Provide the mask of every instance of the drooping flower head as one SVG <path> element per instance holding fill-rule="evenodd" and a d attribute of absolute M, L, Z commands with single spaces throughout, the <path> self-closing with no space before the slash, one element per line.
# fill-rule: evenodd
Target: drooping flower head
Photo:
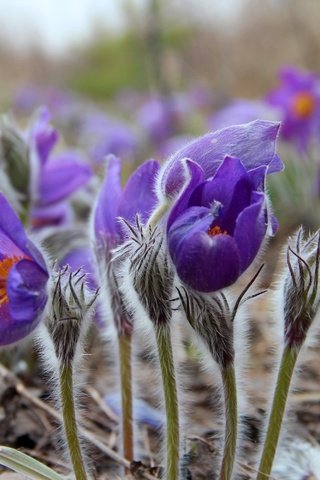
<path fill-rule="evenodd" d="M 268 104 L 279 109 L 282 123 L 282 127 L 280 132 L 283 139 L 293 142 L 300 151 L 305 151 L 311 140 L 319 138 L 320 130 L 320 79 L 316 74 L 303 72 L 293 67 L 285 67 L 280 72 L 280 86 L 269 93 L 266 99 Z"/>
<path fill-rule="evenodd" d="M 275 145 L 279 124 L 265 121 L 256 121 L 248 124 L 230 127 L 207 135 L 194 141 L 175 154 L 164 167 L 159 178 L 161 193 L 164 197 L 177 195 L 181 191 L 170 213 L 167 224 L 167 234 L 169 251 L 180 279 L 187 285 L 200 292 L 210 292 L 219 290 L 233 284 L 254 260 L 267 233 L 275 224 L 270 213 L 264 188 L 266 174 L 282 170 L 282 164 L 275 152 Z M 181 187 L 183 168 L 188 172 L 189 180 L 185 186 Z"/>
<path fill-rule="evenodd" d="M 48 279 L 48 272 L 43 258 L 40 252 L 28 238 L 20 221 L 3 195 L 0 192 L 0 319 L 0 345 L 7 345 L 22 339 L 35 329 L 39 322 L 47 300 L 47 294 L 46 287 Z"/>

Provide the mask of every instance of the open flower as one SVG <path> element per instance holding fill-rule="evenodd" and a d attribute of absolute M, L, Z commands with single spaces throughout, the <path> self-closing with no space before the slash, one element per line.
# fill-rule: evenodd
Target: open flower
<path fill-rule="evenodd" d="M 242 273 L 248 268 L 255 258 L 267 233 L 272 233 L 275 223 L 270 213 L 264 187 L 266 174 L 281 168 L 281 162 L 275 153 L 275 140 L 278 126 L 269 122 L 252 122 L 251 124 L 225 129 L 213 134 L 218 141 L 215 145 L 216 151 L 212 150 L 211 159 L 207 149 L 211 145 L 207 135 L 189 145 L 190 159 L 180 162 L 188 170 L 190 179 L 174 206 L 168 218 L 167 231 L 169 251 L 180 279 L 187 285 L 196 290 L 203 292 L 213 292 L 233 284 Z M 255 136 L 252 130 L 257 126 L 256 139 L 260 138 L 260 148 L 252 142 Z M 223 156 L 223 143 L 226 139 L 230 142 Z M 218 160 L 216 152 L 220 153 L 222 160 Z M 246 130 L 251 136 L 251 146 L 249 135 L 244 136 Z M 232 157 L 229 152 L 238 155 Z M 186 146 L 183 151 L 189 151 Z M 236 136 L 237 129 L 240 135 Z M 255 157 L 250 157 L 251 152 Z"/>
<path fill-rule="evenodd" d="M 280 110 L 281 118 L 282 122 L 281 135 L 285 140 L 294 142 L 300 151 L 305 151 L 311 139 L 319 137 L 320 129 L 320 78 L 314 74 L 302 72 L 292 67 L 285 67 L 280 72 L 280 86 L 268 94 L 266 100 L 271 106 L 276 107 Z"/>
<path fill-rule="evenodd" d="M 4 196 L 0 193 L 0 321 L 0 345 L 7 345 L 15 342 L 25 337 L 38 325 L 47 300 L 46 286 L 48 279 L 48 272 L 43 257 L 39 251 L 28 238 L 19 219 L 8 203 Z"/>

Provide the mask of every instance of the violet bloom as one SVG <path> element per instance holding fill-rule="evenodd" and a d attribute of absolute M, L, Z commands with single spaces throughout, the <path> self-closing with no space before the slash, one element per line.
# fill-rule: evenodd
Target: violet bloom
<path fill-rule="evenodd" d="M 172 175 L 185 165 L 189 173 L 189 181 L 175 203 L 168 218 L 167 231 L 169 251 L 180 279 L 187 285 L 198 291 L 205 292 L 217 291 L 234 283 L 237 279 L 253 262 L 267 233 L 275 223 L 271 218 L 264 189 L 266 174 L 281 170 L 282 164 L 275 152 L 275 143 L 279 125 L 271 122 L 256 121 L 249 124 L 231 127 L 205 136 L 191 143 L 175 154 L 164 169 L 162 183 L 166 190 L 176 190 L 178 183 Z"/>
<path fill-rule="evenodd" d="M 168 99 L 156 96 L 149 98 L 139 109 L 137 117 L 139 123 L 147 134 L 151 142 L 157 145 L 160 144 L 172 136 L 176 130 L 177 116 L 172 102 Z"/>
<path fill-rule="evenodd" d="M 220 129 L 230 126 L 244 124 L 259 119 L 271 119 L 272 114 L 266 105 L 260 101 L 241 99 L 237 99 L 223 108 L 217 111 L 210 117 L 208 122 L 210 130 L 214 131 Z"/>
<path fill-rule="evenodd" d="M 19 219 L 4 196 L 0 192 L 0 314 L 0 345 L 8 345 L 22 339 L 35 329 L 39 322 L 47 300 L 47 294 L 46 287 L 48 279 L 48 272 L 42 255 L 28 238 Z"/>
<path fill-rule="evenodd" d="M 155 179 L 159 169 L 159 165 L 157 161 L 153 160 L 149 160 L 145 162 L 136 169 L 129 178 L 124 188 L 121 187 L 121 162 L 117 157 L 110 155 L 108 160 L 105 179 L 98 197 L 97 204 L 94 215 L 94 223 L 95 235 L 98 245 L 106 246 L 111 249 L 123 242 L 126 239 L 123 231 L 123 226 L 119 220 L 119 216 L 133 224 L 138 213 L 143 223 L 147 221 L 156 203 L 156 196 L 154 192 L 154 187 Z"/>
<path fill-rule="evenodd" d="M 280 86 L 269 94 L 266 98 L 267 103 L 280 111 L 282 126 L 280 133 L 285 140 L 294 142 L 300 151 L 305 151 L 313 138 L 319 139 L 320 131 L 320 78 L 313 74 L 300 71 L 293 67 L 285 67 L 280 72 Z"/>
<path fill-rule="evenodd" d="M 34 224 L 43 223 L 47 215 L 49 225 L 54 217 L 54 224 L 59 223 L 57 219 L 57 213 L 60 209 L 62 219 L 67 217 L 67 207 L 64 203 L 72 194 L 87 183 L 92 174 L 90 167 L 82 161 L 82 159 L 78 153 L 73 151 L 66 151 L 52 156 L 52 151 L 58 140 L 58 133 L 50 124 L 51 117 L 49 111 L 45 108 L 41 109 L 38 117 L 29 130 L 28 134 L 28 140 L 31 150 L 31 190 L 33 211 L 31 213 Z"/>
<path fill-rule="evenodd" d="M 123 122 L 117 121 L 98 111 L 94 111 L 86 115 L 81 126 L 81 134 L 84 140 L 85 147 L 88 147 L 90 157 L 94 163 L 101 163 L 107 155 L 111 154 L 132 159 L 137 149 L 137 139 L 131 128 Z"/>

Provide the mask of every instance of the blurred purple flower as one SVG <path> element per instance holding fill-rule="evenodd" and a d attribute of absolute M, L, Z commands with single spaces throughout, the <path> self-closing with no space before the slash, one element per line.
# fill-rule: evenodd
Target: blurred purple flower
<path fill-rule="evenodd" d="M 163 426 L 165 419 L 163 412 L 151 406 L 145 401 L 141 399 L 133 398 L 133 419 L 135 423 L 147 425 L 155 429 L 161 428 Z M 117 416 L 121 417 L 121 393 L 113 393 L 105 396 L 105 402 Z"/>
<path fill-rule="evenodd" d="M 34 213 L 41 211 L 43 219 L 46 211 L 51 212 L 48 208 L 58 205 L 65 201 L 75 192 L 87 183 L 92 174 L 90 167 L 85 163 L 77 152 L 71 151 L 66 151 L 52 156 L 52 151 L 58 140 L 58 132 L 50 125 L 51 116 L 49 112 L 46 108 L 42 108 L 36 120 L 31 126 L 27 134 L 27 138 L 31 151 L 32 172 L 31 177 L 31 193 L 33 200 Z M 61 206 L 60 210 L 64 218 L 66 215 L 66 210 Z M 56 208 L 54 217 L 57 224 L 57 210 Z M 48 215 L 48 223 L 52 215 Z"/>
<path fill-rule="evenodd" d="M 62 267 L 69 264 L 73 272 L 81 268 L 86 275 L 86 280 L 90 289 L 93 291 L 97 290 L 98 286 L 95 276 L 95 271 L 94 267 L 95 263 L 92 252 L 89 248 L 83 247 L 78 247 L 80 248 L 75 248 L 68 253 L 59 263 Z"/>
<path fill-rule="evenodd" d="M 124 123 L 114 120 L 101 112 L 97 111 L 86 115 L 83 120 L 81 128 L 81 134 L 83 139 L 84 147 L 89 149 L 89 154 L 94 163 L 101 163 L 107 155 L 114 154 L 114 155 L 131 159 L 134 155 L 137 149 L 137 139 L 134 133 L 130 127 Z"/>
<path fill-rule="evenodd" d="M 275 152 L 275 143 L 279 125 L 271 122 L 252 122 L 251 124 L 231 127 L 198 139 L 172 157 L 180 166 L 188 169 L 189 181 L 173 207 L 168 219 L 167 230 L 169 251 L 181 280 L 193 289 L 204 292 L 217 291 L 232 284 L 250 265 L 256 256 L 267 233 L 276 223 L 272 220 L 264 190 L 266 174 L 281 170 L 282 164 Z M 166 186 L 176 188 L 172 174 L 175 166 L 171 165 L 171 171 L 167 177 Z"/>
<path fill-rule="evenodd" d="M 239 99 L 234 101 L 222 109 L 215 112 L 209 119 L 208 124 L 210 129 L 214 131 L 233 125 L 238 125 L 254 121 L 260 119 L 271 119 L 272 114 L 263 102 L 243 99 Z"/>
<path fill-rule="evenodd" d="M 176 133 L 176 131 L 179 109 L 174 108 L 179 104 L 175 105 L 171 99 L 165 98 L 158 96 L 154 96 L 147 99 L 143 104 L 138 111 L 137 118 L 139 123 L 146 133 L 152 143 L 159 145 Z"/>
<path fill-rule="evenodd" d="M 145 162 L 135 170 L 128 180 L 125 187 L 121 189 L 121 162 L 117 157 L 110 155 L 108 159 L 107 167 L 104 181 L 99 194 L 94 214 L 94 221 L 95 237 L 99 244 L 110 249 L 121 243 L 124 239 L 123 227 L 119 221 L 119 216 L 133 224 L 138 213 L 141 217 L 143 223 L 147 220 L 155 205 L 157 200 L 154 191 L 155 178 L 159 169 L 159 165 L 157 161 L 153 160 L 149 160 Z"/>
<path fill-rule="evenodd" d="M 265 101 L 270 105 L 279 109 L 281 117 L 282 125 L 280 133 L 283 138 L 288 141 L 292 141 L 297 147 L 302 152 L 307 150 L 310 140 L 315 139 L 320 140 L 320 77 L 314 74 L 303 72 L 293 67 L 285 67 L 280 72 L 280 86 L 268 94 Z"/>
<path fill-rule="evenodd" d="M 47 300 L 46 286 L 48 279 L 48 272 L 42 255 L 28 238 L 20 221 L 4 196 L 0 192 L 0 208 L 1 212 L 0 219 L 0 345 L 7 345 L 22 339 L 35 329 L 39 322 Z"/>

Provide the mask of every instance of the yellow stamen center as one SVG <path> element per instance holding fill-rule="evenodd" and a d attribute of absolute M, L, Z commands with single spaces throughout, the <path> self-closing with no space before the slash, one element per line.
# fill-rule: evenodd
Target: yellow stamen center
<path fill-rule="evenodd" d="M 0 262 L 0 306 L 4 303 L 8 303 L 7 284 L 7 279 L 11 269 L 17 262 L 26 257 L 22 256 L 14 256 L 12 257 L 6 257 L 2 260 Z"/>
<path fill-rule="evenodd" d="M 207 232 L 209 236 L 223 235 L 227 235 L 227 231 L 225 229 L 223 232 L 219 226 L 214 226 L 210 228 L 209 228 L 208 232 Z"/>
<path fill-rule="evenodd" d="M 313 97 L 310 93 L 306 92 L 301 92 L 296 95 L 293 100 L 292 107 L 293 112 L 298 118 L 305 119 L 310 117 L 313 113 L 315 109 L 315 101 Z"/>

